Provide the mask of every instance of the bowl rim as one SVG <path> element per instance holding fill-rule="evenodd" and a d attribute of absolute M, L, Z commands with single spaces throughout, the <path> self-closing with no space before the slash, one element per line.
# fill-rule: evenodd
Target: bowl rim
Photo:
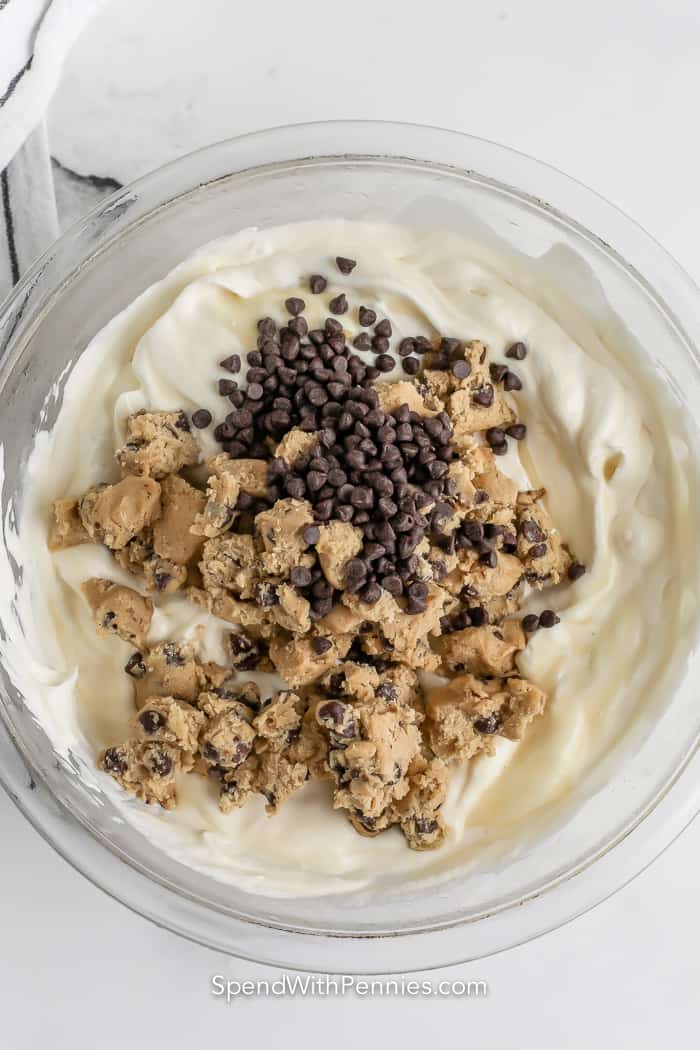
<path fill-rule="evenodd" d="M 76 824 L 103 856 L 108 854 L 121 869 L 111 881 L 100 874 L 96 856 L 79 862 L 59 836 L 57 826 L 50 830 L 45 814 L 35 805 L 31 805 L 15 774 L 0 766 L 0 781 L 23 813 L 45 840 L 77 870 L 110 895 L 131 909 L 189 939 L 254 961 L 279 963 L 279 955 L 264 943 L 270 934 L 280 942 L 293 938 L 283 948 L 289 959 L 283 964 L 291 969 L 314 970 L 320 954 L 314 949 L 310 952 L 297 950 L 299 937 L 329 943 L 321 952 L 337 961 L 332 972 L 367 973 L 405 972 L 411 969 L 426 970 L 457 961 L 463 962 L 486 956 L 532 939 L 566 923 L 611 895 L 642 871 L 671 844 L 697 813 L 697 803 L 687 797 L 692 764 L 698 769 L 697 743 L 687 754 L 685 760 L 670 778 L 662 792 L 624 833 L 608 844 L 584 866 L 555 881 L 533 900 L 526 899 L 521 914 L 529 907 L 535 921 L 512 923 L 513 906 L 505 907 L 503 913 L 517 930 L 503 931 L 491 947 L 458 945 L 454 932 L 463 936 L 465 929 L 487 919 L 493 922 L 497 913 L 459 920 L 447 927 L 398 932 L 390 936 L 383 934 L 344 934 L 335 936 L 307 931 L 294 931 L 243 918 L 227 921 L 247 927 L 238 931 L 236 948 L 218 943 L 215 937 L 192 933 L 191 911 L 201 910 L 201 904 L 191 899 L 183 902 L 181 896 L 177 907 L 163 906 L 156 902 L 144 907 L 142 892 L 124 878 L 124 867 L 130 867 L 132 872 L 162 894 L 172 890 L 129 865 L 113 850 L 103 850 L 104 844 L 60 801 L 64 816 L 60 827 L 64 833 L 67 820 Z M 695 283 L 672 256 L 650 234 L 602 196 L 548 163 L 537 160 L 524 153 L 482 138 L 447 129 L 411 123 L 333 120 L 287 125 L 254 131 L 200 148 L 151 171 L 116 191 L 71 225 L 25 274 L 0 306 L 0 327 L 12 308 L 33 285 L 58 247 L 84 232 L 94 220 L 143 188 L 151 187 L 167 175 L 183 171 L 187 164 L 220 151 L 235 150 L 275 139 L 274 152 L 278 153 L 288 140 L 309 143 L 308 151 L 279 154 L 277 163 L 354 157 L 387 161 L 420 161 L 454 169 L 512 191 L 521 199 L 530 200 L 604 246 L 606 253 L 616 258 L 643 283 L 652 296 L 669 311 L 666 301 L 647 280 L 602 238 L 559 206 L 513 184 L 434 156 L 425 156 L 422 148 L 416 152 L 330 151 L 319 153 L 312 150 L 311 145 L 342 129 L 346 137 L 352 132 L 398 142 L 404 136 L 414 135 L 431 140 L 427 150 L 450 154 L 449 146 L 477 146 L 491 152 L 496 162 L 517 158 L 530 174 L 540 179 L 545 172 L 555 190 L 574 189 L 577 194 L 614 215 L 639 236 L 673 271 L 673 281 L 685 284 L 687 291 L 700 301 L 700 293 Z M 602 873 L 602 863 L 623 846 L 641 825 L 651 830 L 650 818 L 664 814 L 644 852 L 635 843 L 634 854 L 622 869 L 590 881 L 584 893 L 569 894 L 549 920 L 543 924 L 539 906 L 545 897 L 551 902 L 552 894 L 571 884 L 584 871 Z M 267 161 L 252 165 L 232 166 L 226 173 L 189 187 L 160 203 L 162 208 L 182 196 L 227 177 L 266 166 Z M 420 959 L 420 965 L 405 967 L 406 940 L 426 941 L 428 934 L 433 940 L 434 948 Z M 370 969 L 355 964 L 365 956 L 364 941 L 370 941 L 375 962 Z M 24 749 L 6 724 L 5 730 L 20 763 Z M 331 945 L 357 942 L 360 951 L 338 953 Z M 29 780 L 43 779 L 38 771 L 31 771 Z M 7 357 L 0 365 L 1 373 L 10 361 Z M 154 214 L 151 208 L 142 219 Z M 32 795 L 35 803 L 42 793 Z M 100 245 L 98 255 L 106 245 Z M 251 934 L 251 927 L 259 928 Z"/>

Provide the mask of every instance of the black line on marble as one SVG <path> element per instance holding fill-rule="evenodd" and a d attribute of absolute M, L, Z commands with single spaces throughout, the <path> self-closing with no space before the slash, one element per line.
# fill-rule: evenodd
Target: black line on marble
<path fill-rule="evenodd" d="M 33 59 L 33 54 L 25 64 L 11 79 L 4 93 L 0 98 L 0 108 L 8 101 L 17 85 L 24 75 L 30 70 Z"/>
<path fill-rule="evenodd" d="M 15 240 L 14 228 L 14 224 L 11 207 L 9 183 L 7 169 L 4 169 L 0 176 L 0 182 L 2 201 L 2 206 L 5 225 L 7 244 L 13 284 L 19 282 L 20 272 Z"/>
<path fill-rule="evenodd" d="M 56 157 L 52 156 L 51 161 L 53 167 L 69 177 L 72 180 L 91 185 L 94 188 L 101 191 L 108 190 L 114 191 L 122 188 L 123 184 L 115 178 L 108 176 L 102 176 L 90 174 L 84 175 L 76 172 L 60 162 Z"/>

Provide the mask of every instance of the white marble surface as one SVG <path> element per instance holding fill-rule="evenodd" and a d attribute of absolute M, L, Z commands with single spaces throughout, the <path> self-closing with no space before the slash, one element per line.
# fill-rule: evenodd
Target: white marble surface
<path fill-rule="evenodd" d="M 695 276 L 700 279 L 697 100 L 700 89 L 700 10 L 692 0 L 622 0 L 569 5 L 552 0 L 432 0 L 357 0 L 352 4 L 263 0 L 248 6 L 224 0 L 119 0 L 106 6 L 74 49 L 48 119 L 53 155 L 75 173 L 125 181 L 184 152 L 245 130 L 309 119 L 369 117 L 433 123 L 491 137 L 549 161 L 601 192 L 645 225 Z M 560 931 L 474 966 L 456 968 L 446 974 L 489 981 L 489 1000 L 432 1001 L 332 999 L 239 1002 L 229 1008 L 208 996 L 210 974 L 259 975 L 263 968 L 222 958 L 153 927 L 95 890 L 57 858 L 0 795 L 0 826 L 4 830 L 0 869 L 0 1044 L 13 1050 L 140 1046 L 179 1047 L 254 1040 L 263 1045 L 358 1047 L 366 1040 L 414 1047 L 451 1035 L 480 1047 L 654 1048 L 694 1043 L 697 1024 L 700 827 L 698 822 L 646 872 L 605 904 Z M 88 206 L 105 190 L 58 171 L 59 204 L 64 225 Z"/>

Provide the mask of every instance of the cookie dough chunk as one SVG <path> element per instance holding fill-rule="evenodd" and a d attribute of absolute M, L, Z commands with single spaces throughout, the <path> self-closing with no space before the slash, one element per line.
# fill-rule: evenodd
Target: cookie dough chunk
<path fill-rule="evenodd" d="M 427 759 L 418 754 L 411 764 L 408 777 L 409 790 L 405 796 L 393 804 L 392 815 L 398 822 L 410 848 L 421 851 L 437 848 L 444 842 L 447 832 L 440 810 L 446 797 L 449 780 L 449 772 L 447 764 L 441 759 L 434 757 Z"/>
<path fill-rule="evenodd" d="M 205 542 L 200 567 L 205 589 L 213 594 L 224 591 L 230 591 L 244 599 L 254 598 L 258 572 L 257 567 L 258 559 L 252 537 L 247 535 L 227 534 Z"/>
<path fill-rule="evenodd" d="M 380 677 L 375 668 L 367 664 L 360 664 L 347 661 L 338 664 L 324 676 L 321 685 L 325 692 L 331 697 L 341 697 L 356 701 L 370 703 L 376 698 L 380 683 Z M 393 697 L 384 697 L 384 699 L 398 699 L 398 694 Z"/>
<path fill-rule="evenodd" d="M 322 569 L 327 580 L 335 589 L 343 589 L 345 585 L 345 574 L 347 562 L 358 555 L 363 545 L 363 533 L 359 528 L 339 521 L 334 521 L 320 527 L 320 537 L 316 544 L 316 550 Z"/>
<path fill-rule="evenodd" d="M 370 833 L 378 829 L 375 823 L 383 818 L 391 803 L 403 797 L 409 790 L 407 775 L 410 764 L 420 750 L 421 738 L 414 709 L 394 702 L 376 699 L 369 703 L 346 704 L 337 700 L 324 701 L 316 706 L 316 720 L 329 737 L 328 767 L 335 777 L 334 807 L 348 810 L 351 817 Z"/>
<path fill-rule="evenodd" d="M 201 754 L 207 765 L 221 773 L 225 773 L 234 770 L 244 762 L 251 753 L 256 734 L 252 724 L 253 712 L 249 707 L 236 701 L 225 701 L 226 706 L 215 715 L 209 719 L 201 735 Z"/>
<path fill-rule="evenodd" d="M 196 560 L 199 556 L 203 546 L 203 539 L 191 531 L 194 522 L 204 509 L 205 503 L 205 495 L 176 474 L 164 479 L 161 486 L 162 506 L 162 514 L 153 527 L 153 545 L 155 553 L 160 557 L 180 565 L 186 565 Z"/>
<path fill-rule="evenodd" d="M 267 477 L 268 465 L 266 461 L 251 459 L 231 459 L 227 453 L 221 453 L 209 461 L 207 465 L 213 475 L 220 476 L 226 474 L 232 476 L 237 483 L 241 492 L 258 499 L 265 499 L 267 494 Z"/>
<path fill-rule="evenodd" d="M 177 803 L 175 777 L 180 768 L 181 752 L 176 747 L 158 742 L 146 742 L 133 740 L 121 745 L 109 748 L 99 757 L 98 767 L 113 776 L 124 789 L 147 804 L 157 804 L 166 809 L 173 809 Z"/>
<path fill-rule="evenodd" d="M 448 684 L 433 691 L 427 699 L 424 731 L 428 742 L 435 754 L 445 759 L 467 759 L 480 752 L 494 753 L 494 736 L 499 735 L 513 740 L 519 739 L 527 725 L 544 710 L 547 695 L 532 683 L 519 677 L 482 679 L 468 674 L 455 678 Z"/>
<path fill-rule="evenodd" d="M 300 735 L 303 717 L 306 710 L 306 703 L 298 693 L 290 690 L 283 690 L 278 692 L 264 704 L 254 723 L 259 739 L 260 746 L 258 750 L 268 749 L 281 750 Z"/>
<path fill-rule="evenodd" d="M 444 607 L 449 597 L 443 589 L 433 583 L 428 583 L 424 611 L 417 614 L 410 614 L 402 612 L 381 625 L 383 633 L 390 644 L 397 658 L 411 664 L 411 655 L 421 642 L 427 642 L 429 636 L 440 634 L 440 620 L 444 613 Z"/>
<path fill-rule="evenodd" d="M 305 634 L 311 629 L 310 604 L 308 600 L 298 593 L 296 589 L 288 584 L 281 584 L 276 589 L 278 602 L 272 606 L 272 616 L 277 624 L 295 634 Z"/>
<path fill-rule="evenodd" d="M 282 439 L 275 449 L 274 456 L 285 460 L 287 464 L 292 465 L 303 456 L 308 455 L 317 443 L 317 438 L 315 434 L 306 432 L 298 428 L 292 428 Z"/>
<path fill-rule="evenodd" d="M 405 405 L 411 410 L 422 416 L 430 417 L 437 415 L 437 411 L 432 409 L 426 402 L 418 389 L 413 383 L 406 381 L 400 381 L 393 383 L 378 383 L 375 388 L 379 398 L 379 406 L 384 413 L 393 413 Z"/>
<path fill-rule="evenodd" d="M 169 641 L 164 641 L 147 650 L 135 652 L 126 663 L 125 670 L 133 680 L 135 705 L 139 710 L 148 699 L 155 697 L 171 697 L 194 703 L 203 685 L 203 674 L 193 656 L 191 648 L 187 645 Z"/>
<path fill-rule="evenodd" d="M 319 653 L 317 640 L 309 636 L 292 636 L 281 629 L 273 634 L 269 649 L 270 659 L 283 679 L 293 688 L 314 682 L 348 652 L 352 640 L 350 636 L 341 636 L 330 638 L 331 646 L 327 649 Z"/>
<path fill-rule="evenodd" d="M 98 635 L 116 634 L 125 641 L 140 648 L 145 644 L 153 613 L 153 605 L 151 601 L 130 588 L 119 585 L 105 579 L 93 578 L 84 582 L 81 588 L 94 614 Z"/>
<path fill-rule="evenodd" d="M 546 586 L 556 584 L 566 577 L 568 569 L 572 562 L 572 557 L 564 545 L 548 511 L 542 501 L 544 490 L 534 490 L 519 493 L 517 503 L 517 552 L 525 568 L 525 578 L 529 584 L 539 589 Z"/>
<path fill-rule="evenodd" d="M 158 480 L 177 472 L 184 467 L 196 465 L 199 460 L 199 448 L 190 430 L 190 424 L 184 412 L 172 412 L 162 411 L 152 412 L 140 411 L 130 416 L 126 423 L 126 443 L 116 452 L 116 459 L 124 474 L 152 477 Z"/>
<path fill-rule="evenodd" d="M 509 594 L 518 585 L 523 575 L 523 566 L 521 562 L 516 556 L 501 552 L 497 556 L 496 566 L 493 568 L 478 561 L 471 552 L 467 552 L 468 558 L 459 561 L 463 571 L 464 584 L 472 586 L 477 592 L 480 599 L 486 601 Z"/>
<path fill-rule="evenodd" d="M 207 609 L 216 617 L 234 625 L 261 633 L 266 637 L 271 633 L 272 629 L 271 607 L 264 607 L 252 601 L 242 601 L 230 594 L 222 591 L 212 592 L 193 587 L 187 589 L 187 596 L 194 602 L 202 607 Z"/>
<path fill-rule="evenodd" d="M 249 636 L 242 631 L 231 632 L 230 638 L 231 664 L 239 671 L 254 671 L 266 657 L 266 647 L 261 640 Z"/>
<path fill-rule="evenodd" d="M 458 672 L 467 671 L 473 674 L 486 676 L 493 675 L 503 677 L 516 671 L 515 655 L 525 647 L 526 639 L 519 621 L 508 621 L 499 626 L 471 627 L 443 635 L 435 641 L 435 646 L 441 657 L 441 672 L 448 675 Z"/>
<path fill-rule="evenodd" d="M 91 538 L 83 524 L 79 512 L 79 501 L 75 499 L 63 499 L 54 501 L 51 505 L 51 522 L 49 532 L 48 545 L 50 550 L 57 551 L 85 543 L 91 542 Z"/>
<path fill-rule="evenodd" d="M 294 567 L 306 564 L 304 557 L 308 544 L 303 535 L 305 527 L 314 523 L 314 519 L 310 505 L 305 501 L 287 498 L 277 501 L 270 510 L 259 513 L 255 519 L 255 528 L 264 548 L 261 558 L 261 562 L 264 573 L 274 576 L 287 577 Z"/>
<path fill-rule="evenodd" d="M 492 383 L 488 370 L 486 349 L 482 344 L 472 343 L 467 345 L 464 356 L 471 364 L 471 374 L 459 383 L 459 388 L 447 399 L 447 412 L 452 422 L 454 443 L 458 446 L 470 442 L 473 434 L 492 427 L 506 425 L 514 421 L 515 415 L 509 407 L 500 388 Z"/>
<path fill-rule="evenodd" d="M 177 747 L 181 753 L 180 765 L 183 771 L 189 771 L 194 763 L 194 758 L 199 746 L 199 735 L 207 720 L 203 713 L 186 701 L 169 696 L 155 696 L 147 699 L 135 719 L 134 724 L 138 738 L 144 741 L 155 741 Z"/>
<path fill-rule="evenodd" d="M 224 473 L 219 476 L 213 475 L 208 479 L 206 502 L 202 511 L 197 514 L 191 526 L 191 532 L 196 536 L 214 538 L 228 531 L 233 524 L 237 516 L 236 505 L 240 491 L 237 480 L 233 475 Z"/>
<path fill-rule="evenodd" d="M 91 539 L 104 544 L 113 550 L 121 550 L 147 526 L 151 525 L 161 515 L 161 487 L 155 480 L 145 477 L 128 477 L 114 485 L 99 485 L 87 491 L 79 502 L 79 513 L 81 521 Z"/>
<path fill-rule="evenodd" d="M 162 594 L 170 594 L 183 587 L 187 580 L 188 572 L 186 566 L 163 558 L 152 557 L 143 563 L 144 580 L 146 591 Z"/>
<path fill-rule="evenodd" d="M 146 563 L 154 557 L 151 527 L 146 527 L 131 540 L 123 548 L 113 551 L 113 555 L 120 566 L 133 575 L 142 576 L 146 570 Z"/>

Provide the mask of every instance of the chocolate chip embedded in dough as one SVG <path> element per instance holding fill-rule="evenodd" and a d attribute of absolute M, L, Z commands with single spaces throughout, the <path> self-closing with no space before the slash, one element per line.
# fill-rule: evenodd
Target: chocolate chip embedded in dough
<path fill-rule="evenodd" d="M 465 360 L 457 360 L 452 367 L 452 374 L 458 379 L 463 379 L 469 376 L 471 369 L 470 363 Z"/>
<path fill-rule="evenodd" d="M 493 404 L 494 398 L 494 390 L 492 384 L 484 384 L 472 393 L 472 401 L 476 404 L 482 407 L 489 407 Z"/>
<path fill-rule="evenodd" d="M 105 751 L 102 762 L 103 767 L 107 772 L 120 774 L 124 774 L 128 768 L 128 763 L 125 755 L 123 751 L 117 747 L 111 747 Z"/>
<path fill-rule="evenodd" d="M 317 655 L 323 655 L 331 649 L 332 643 L 329 638 L 319 636 L 312 639 L 312 647 Z"/>
<path fill-rule="evenodd" d="M 546 538 L 546 535 L 539 525 L 533 519 L 525 519 L 520 526 L 520 532 L 528 542 L 535 543 L 543 543 Z"/>
<path fill-rule="evenodd" d="M 138 720 L 146 733 L 152 734 L 166 725 L 167 720 L 163 714 L 157 711 L 145 710 L 140 713 Z"/>
<path fill-rule="evenodd" d="M 501 726 L 501 718 L 498 712 L 494 712 L 483 718 L 476 719 L 473 724 L 475 729 L 482 734 L 489 735 L 495 734 Z"/>
<path fill-rule="evenodd" d="M 146 667 L 141 653 L 137 651 L 138 652 L 133 653 L 125 665 L 124 669 L 127 674 L 134 678 L 140 679 L 146 676 Z"/>
<path fill-rule="evenodd" d="M 547 553 L 547 543 L 541 542 L 529 548 L 528 556 L 533 559 L 539 559 L 545 557 Z"/>

